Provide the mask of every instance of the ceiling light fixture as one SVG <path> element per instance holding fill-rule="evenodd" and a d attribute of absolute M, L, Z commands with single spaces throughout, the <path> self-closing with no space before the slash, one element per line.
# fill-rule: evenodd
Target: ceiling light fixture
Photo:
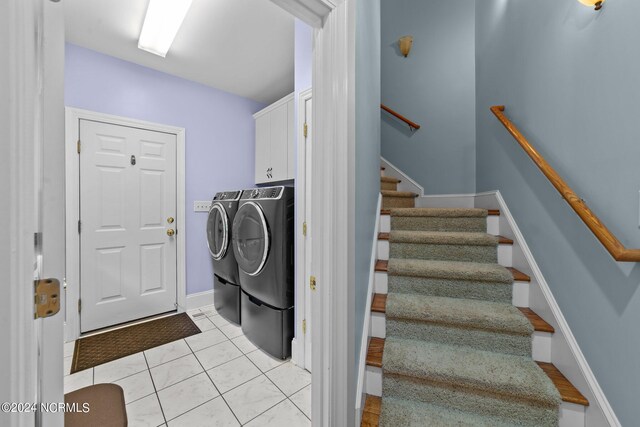
<path fill-rule="evenodd" d="M 587 6 L 591 6 L 595 7 L 595 10 L 600 10 L 605 0 L 577 0 L 581 3 Z"/>
<path fill-rule="evenodd" d="M 192 3 L 192 0 L 150 0 L 145 19 L 139 39 L 138 46 L 141 49 L 164 58 L 172 44 Z"/>

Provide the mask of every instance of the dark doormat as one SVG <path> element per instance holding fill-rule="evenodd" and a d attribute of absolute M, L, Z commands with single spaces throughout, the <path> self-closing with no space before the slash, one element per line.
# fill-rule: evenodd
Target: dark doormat
<path fill-rule="evenodd" d="M 71 374 L 127 356 L 174 341 L 200 333 L 200 330 L 186 313 L 183 313 L 166 317 L 79 339 L 76 341 L 71 369 Z"/>

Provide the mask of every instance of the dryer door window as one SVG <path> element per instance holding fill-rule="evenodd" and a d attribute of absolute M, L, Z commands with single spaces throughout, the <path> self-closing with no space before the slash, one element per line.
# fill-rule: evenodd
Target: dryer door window
<path fill-rule="evenodd" d="M 269 248 L 269 233 L 267 223 L 262 209 L 255 202 L 247 202 L 240 207 L 235 217 L 233 227 L 233 248 L 239 268 L 247 274 L 253 276 L 257 275 L 262 271 L 267 259 Z"/>
<path fill-rule="evenodd" d="M 219 203 L 214 203 L 210 210 L 207 225 L 207 241 L 210 253 L 214 260 L 221 260 L 226 254 L 229 244 L 229 225 L 228 216 L 223 206 Z"/>

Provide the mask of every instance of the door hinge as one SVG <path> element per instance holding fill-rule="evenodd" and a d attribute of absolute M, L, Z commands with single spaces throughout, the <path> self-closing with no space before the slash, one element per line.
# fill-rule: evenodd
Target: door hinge
<path fill-rule="evenodd" d="M 308 127 L 307 123 L 304 123 L 303 132 L 305 140 L 308 136 Z"/>
<path fill-rule="evenodd" d="M 302 226 L 303 236 L 305 236 L 306 238 L 307 234 L 307 223 L 305 222 L 303 222 L 303 228 Z"/>
<path fill-rule="evenodd" d="M 306 320 L 305 318 L 302 322 L 302 328 L 303 334 L 306 334 L 306 328 L 307 322 L 306 324 Z"/>
<path fill-rule="evenodd" d="M 81 152 L 81 143 L 80 139 L 78 139 L 77 144 L 77 153 L 80 154 Z"/>
<path fill-rule="evenodd" d="M 81 299 L 78 299 L 78 313 L 81 313 L 81 309 L 82 307 L 81 303 Z"/>
<path fill-rule="evenodd" d="M 78 232 L 80 235 L 81 231 L 81 222 L 82 221 L 78 220 Z"/>
<path fill-rule="evenodd" d="M 310 276 L 310 289 L 313 291 L 317 290 L 316 289 L 316 277 L 314 276 Z"/>

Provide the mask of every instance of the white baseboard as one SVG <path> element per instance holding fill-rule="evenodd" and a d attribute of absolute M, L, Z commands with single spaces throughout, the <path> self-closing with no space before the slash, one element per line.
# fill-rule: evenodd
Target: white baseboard
<path fill-rule="evenodd" d="M 213 294 L 213 290 L 206 291 L 187 295 L 186 300 L 186 310 L 190 310 L 199 308 L 210 305 L 214 304 Z"/>
<path fill-rule="evenodd" d="M 541 271 L 505 201 L 499 191 L 494 191 L 476 194 L 476 207 L 487 209 L 491 208 L 500 210 L 500 233 L 514 240 L 514 266 L 532 276 L 530 287 L 530 307 L 539 314 L 543 315 L 547 321 L 555 327 L 556 331 L 553 335 L 552 349 L 549 350 L 551 361 L 585 396 L 590 402 L 590 406 L 586 410 L 586 426 L 607 426 L 617 427 L 621 425 L 588 364 Z"/>
<path fill-rule="evenodd" d="M 380 214 L 382 203 L 382 196 L 379 195 L 376 211 L 376 218 L 371 251 L 370 271 L 368 283 L 367 297 L 364 316 L 361 345 L 358 363 L 358 378 L 356 392 L 356 427 L 360 426 L 365 402 L 366 380 L 366 358 L 371 330 L 371 307 L 374 291 L 375 265 L 377 258 L 377 249 L 378 235 L 380 228 Z"/>
<path fill-rule="evenodd" d="M 401 181 L 398 185 L 398 191 L 407 191 L 415 193 L 420 196 L 424 196 L 424 188 L 415 181 L 408 176 L 398 168 L 383 157 L 381 155 L 381 165 L 385 168 L 384 173 L 385 176 L 399 179 Z"/>

